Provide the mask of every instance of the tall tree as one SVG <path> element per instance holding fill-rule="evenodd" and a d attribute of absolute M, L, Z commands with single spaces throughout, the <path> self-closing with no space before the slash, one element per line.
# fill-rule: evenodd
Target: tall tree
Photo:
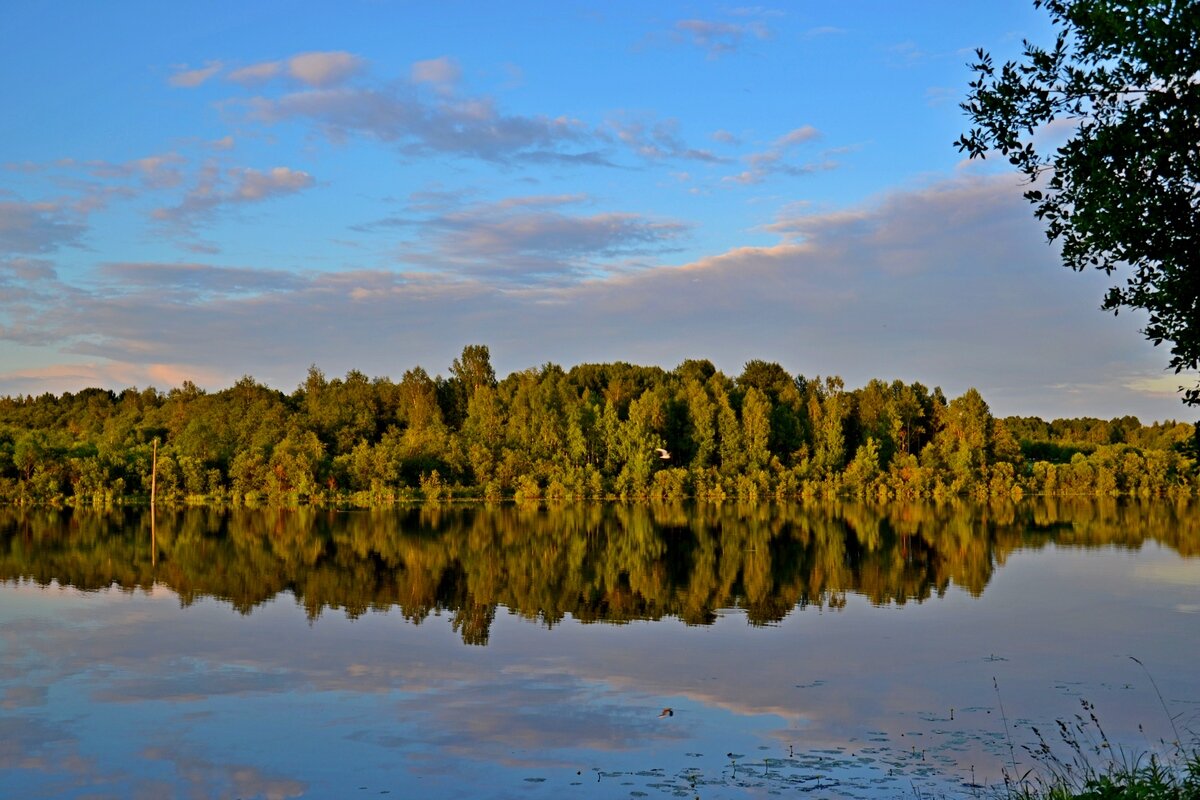
<path fill-rule="evenodd" d="M 1124 284 L 1110 287 L 1102 307 L 1115 313 L 1122 308 L 1142 308 L 1150 315 L 1144 333 L 1154 344 L 1170 343 L 1170 365 L 1177 372 L 1200 369 L 1200 137 L 1200 3 L 1189 0 L 1034 0 L 1035 7 L 1044 7 L 1058 31 L 1054 44 L 1047 48 L 1025 42 L 1023 58 L 996 68 L 990 55 L 979 49 L 969 96 L 962 106 L 975 126 L 958 140 L 957 147 L 977 159 L 996 149 L 1034 184 L 1025 194 L 1047 226 L 1048 239 L 1061 241 L 1064 264 L 1079 272 L 1092 266 L 1111 274 L 1123 265 L 1130 269 Z M 1037 134 L 1056 120 L 1075 126 L 1067 143 L 1049 152 Z M 1200 404 L 1199 385 L 1184 392 L 1185 403 Z"/>
<path fill-rule="evenodd" d="M 482 387 L 493 387 L 497 384 L 496 375 L 491 363 L 489 348 L 484 345 L 466 345 L 459 358 L 454 359 L 450 368 L 453 404 L 451 411 L 451 422 L 458 427 L 466 417 L 470 401 L 476 390 Z"/>

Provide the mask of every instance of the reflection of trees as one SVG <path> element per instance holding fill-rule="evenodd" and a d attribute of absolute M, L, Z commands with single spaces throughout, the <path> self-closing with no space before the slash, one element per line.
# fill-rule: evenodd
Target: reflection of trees
<path fill-rule="evenodd" d="M 286 591 L 293 594 L 311 617 L 336 608 L 353 617 L 371 610 L 397 608 L 414 624 L 444 610 L 466 643 L 485 644 L 498 606 L 551 626 L 569 615 L 583 621 L 618 622 L 674 616 L 690 624 L 709 624 L 719 608 L 742 607 L 753 624 L 777 622 L 798 606 L 841 607 L 848 593 L 859 593 L 876 604 L 919 602 L 956 585 L 977 596 L 1013 550 L 1047 545 L 1137 548 L 1152 540 L 1188 556 L 1200 556 L 1200 517 L 1193 501 L 1141 504 L 1089 499 L 1047 499 L 1024 503 L 873 506 L 858 504 L 687 504 L 445 505 L 343 513 L 314 509 L 221 511 L 202 508 L 159 513 L 152 551 L 149 515 L 133 511 L 0 510 L 0 579 L 23 579 L 93 590 L 115 585 L 132 592 L 166 584 L 187 604 L 207 595 L 227 600 L 244 613 Z"/>

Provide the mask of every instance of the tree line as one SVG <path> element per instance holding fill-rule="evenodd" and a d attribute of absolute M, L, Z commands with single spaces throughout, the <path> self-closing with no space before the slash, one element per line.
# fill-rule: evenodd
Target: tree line
<path fill-rule="evenodd" d="M 1171 422 L 1142 425 L 1137 418 L 1044 420 L 1030 417 L 996 418 L 975 388 L 954 399 L 916 382 L 874 380 L 850 390 L 840 378 L 793 376 L 777 363 L 751 360 L 737 377 L 727 377 L 706 360 L 687 360 L 672 370 L 620 362 L 563 368 L 552 363 L 497 378 L 486 346 L 470 345 L 454 360 L 445 379 L 414 366 L 397 381 L 353 371 L 330 380 L 316 366 L 290 395 L 245 377 L 229 388 L 209 393 L 188 382 L 169 391 L 126 389 L 0 398 L 0 501 L 17 503 L 115 504 L 147 501 L 154 473 L 158 503 L 378 506 L 407 501 L 471 497 L 487 499 L 652 498 L 746 499 L 855 496 L 879 500 L 961 496 L 1084 495 L 1188 496 L 1198 491 L 1197 425 Z"/>

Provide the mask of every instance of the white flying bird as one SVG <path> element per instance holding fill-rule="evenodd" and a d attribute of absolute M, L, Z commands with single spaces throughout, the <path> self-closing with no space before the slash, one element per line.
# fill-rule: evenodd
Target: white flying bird
<path fill-rule="evenodd" d="M 662 448 L 656 448 L 656 452 L 658 453 L 660 459 L 667 460 L 671 458 L 670 453 L 666 450 Z"/>

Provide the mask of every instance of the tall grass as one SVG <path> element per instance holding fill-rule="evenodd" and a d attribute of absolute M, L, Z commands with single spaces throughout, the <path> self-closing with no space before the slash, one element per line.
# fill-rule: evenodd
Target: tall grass
<path fill-rule="evenodd" d="M 1111 742 L 1096 714 L 1095 707 L 1085 699 L 1081 701 L 1081 711 L 1069 721 L 1056 720 L 1056 731 L 1048 737 L 1036 727 L 1031 726 L 1038 744 L 1023 747 L 1038 765 L 1020 776 L 1005 771 L 1005 796 L 1007 800 L 1200 800 L 1200 737 L 1193 736 L 1190 744 L 1185 745 L 1172 717 L 1170 722 L 1177 738 L 1172 743 L 1161 740 L 1154 752 L 1133 753 Z"/>

